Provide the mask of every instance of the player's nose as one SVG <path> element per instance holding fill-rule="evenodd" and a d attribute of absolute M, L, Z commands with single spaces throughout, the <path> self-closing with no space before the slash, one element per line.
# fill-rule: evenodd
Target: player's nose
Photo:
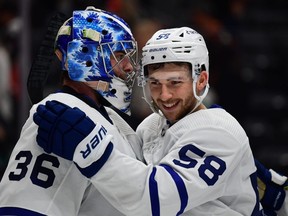
<path fill-rule="evenodd" d="M 162 84 L 161 87 L 160 95 L 160 99 L 163 101 L 165 101 L 169 100 L 172 96 L 172 94 L 169 88 L 170 87 L 168 87 L 164 84 Z"/>

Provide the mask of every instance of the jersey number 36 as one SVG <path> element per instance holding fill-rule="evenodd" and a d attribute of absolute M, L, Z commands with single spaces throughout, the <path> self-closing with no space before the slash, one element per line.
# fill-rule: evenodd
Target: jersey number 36
<path fill-rule="evenodd" d="M 58 168 L 60 164 L 58 158 L 54 156 L 46 154 L 42 154 L 38 156 L 33 166 L 30 178 L 33 184 L 45 188 L 52 186 L 55 179 L 55 176 L 54 171 L 42 165 L 46 163 L 51 163 L 52 166 Z M 31 163 L 32 159 L 32 153 L 29 151 L 21 151 L 16 155 L 15 160 L 19 161 L 19 162 L 16 167 L 15 171 L 9 173 L 9 180 L 12 181 L 19 181 L 25 177 L 28 171 L 28 165 Z M 42 176 L 41 178 L 39 177 Z"/>

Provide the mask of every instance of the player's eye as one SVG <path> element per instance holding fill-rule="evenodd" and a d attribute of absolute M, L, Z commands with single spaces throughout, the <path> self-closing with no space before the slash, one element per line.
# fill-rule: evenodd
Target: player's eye
<path fill-rule="evenodd" d="M 160 84 L 160 82 L 156 80 L 148 80 L 148 83 L 151 85 L 156 86 Z"/>
<path fill-rule="evenodd" d="M 175 85 L 183 83 L 183 81 L 177 80 L 170 80 L 170 85 Z"/>
<path fill-rule="evenodd" d="M 115 57 L 117 61 L 120 61 L 124 59 L 125 58 L 125 54 L 120 52 L 116 52 L 118 53 L 115 53 Z"/>

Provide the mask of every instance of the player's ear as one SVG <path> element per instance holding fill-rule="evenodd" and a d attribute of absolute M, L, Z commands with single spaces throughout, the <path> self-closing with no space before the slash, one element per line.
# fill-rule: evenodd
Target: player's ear
<path fill-rule="evenodd" d="M 209 77 L 208 72 L 204 70 L 204 71 L 201 72 L 198 78 L 197 83 L 197 87 L 199 91 L 202 91 L 208 83 L 208 79 Z"/>
<path fill-rule="evenodd" d="M 62 53 L 58 48 L 57 50 L 56 48 L 55 53 L 60 62 L 63 64 L 64 60 L 65 62 L 65 68 L 67 69 L 68 68 L 67 65 L 66 58 L 65 60 Z"/>
<path fill-rule="evenodd" d="M 55 52 L 56 55 L 61 62 L 62 62 L 63 59 L 61 58 L 63 57 L 62 52 L 58 49 L 56 49 Z"/>

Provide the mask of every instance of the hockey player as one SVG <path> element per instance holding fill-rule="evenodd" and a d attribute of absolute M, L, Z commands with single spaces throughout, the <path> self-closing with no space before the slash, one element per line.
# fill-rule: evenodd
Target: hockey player
<path fill-rule="evenodd" d="M 125 145 L 112 145 L 128 157 L 137 158 L 137 144 L 139 140 L 135 133 L 122 118 L 112 110 L 103 106 L 106 102 L 104 96 L 124 113 L 129 113 L 131 90 L 136 74 L 137 61 L 133 58 L 137 56 L 137 46 L 129 27 L 122 19 L 110 13 L 89 6 L 85 11 L 74 11 L 73 16 L 65 22 L 58 32 L 55 45 L 57 55 L 62 63 L 63 71 L 63 87 L 58 93 L 52 94 L 31 108 L 30 115 L 22 129 L 20 137 L 11 155 L 9 163 L 0 185 L 0 215 L 38 215 L 61 216 L 65 215 L 118 216 L 123 215 L 109 203 L 91 183 L 88 179 L 84 177 L 73 163 L 55 155 L 45 153 L 36 143 L 36 138 L 38 126 L 34 123 L 32 118 L 39 104 L 43 104 L 47 101 L 58 101 L 66 104 L 66 108 L 50 103 L 54 109 L 65 114 L 66 119 L 61 126 L 61 133 L 67 133 L 76 142 L 80 142 L 86 135 L 87 130 L 92 129 L 97 132 L 102 141 L 108 139 L 113 133 L 113 142 L 125 143 Z M 68 107 L 78 107 L 86 112 L 81 116 L 64 112 Z M 101 122 L 101 127 L 96 127 L 84 119 L 86 115 L 96 122 Z M 48 133 L 45 138 L 57 142 L 61 141 L 62 137 L 57 140 Z M 59 118 L 55 115 L 48 118 L 50 123 Z M 103 148 L 104 153 L 111 151 L 111 147 Z M 104 163 L 98 165 L 99 170 Z M 132 142 L 134 146 L 128 145 Z"/>
<path fill-rule="evenodd" d="M 39 131 L 38 144 L 46 151 L 73 161 L 84 176 L 88 177 L 95 187 L 118 209 L 125 215 L 234 215 L 260 215 L 261 206 L 259 204 L 256 177 L 256 169 L 248 138 L 245 132 L 236 119 L 219 106 L 207 109 L 202 102 L 208 92 L 209 86 L 208 81 L 209 77 L 208 52 L 203 37 L 190 27 L 177 28 L 157 31 L 143 49 L 143 61 L 142 80 L 145 98 L 155 113 L 148 116 L 138 128 L 137 132 L 143 143 L 144 164 L 122 153 L 112 146 L 121 141 L 113 139 L 113 135 L 108 128 L 102 136 L 99 129 L 103 128 L 100 121 L 92 121 L 87 117 L 81 120 L 95 125 L 85 130 L 87 137 L 78 143 L 83 137 L 83 133 L 80 137 L 75 133 L 65 134 L 61 130 L 64 121 L 68 126 L 66 113 L 83 116 L 80 112 L 59 103 L 51 102 L 39 107 L 34 120 L 41 128 L 48 130 L 51 138 L 42 140 L 43 132 Z M 48 115 L 58 115 L 51 123 L 46 124 L 42 122 Z M 62 142 L 52 142 L 58 140 L 61 136 Z M 66 109 L 63 113 L 61 106 Z"/>

